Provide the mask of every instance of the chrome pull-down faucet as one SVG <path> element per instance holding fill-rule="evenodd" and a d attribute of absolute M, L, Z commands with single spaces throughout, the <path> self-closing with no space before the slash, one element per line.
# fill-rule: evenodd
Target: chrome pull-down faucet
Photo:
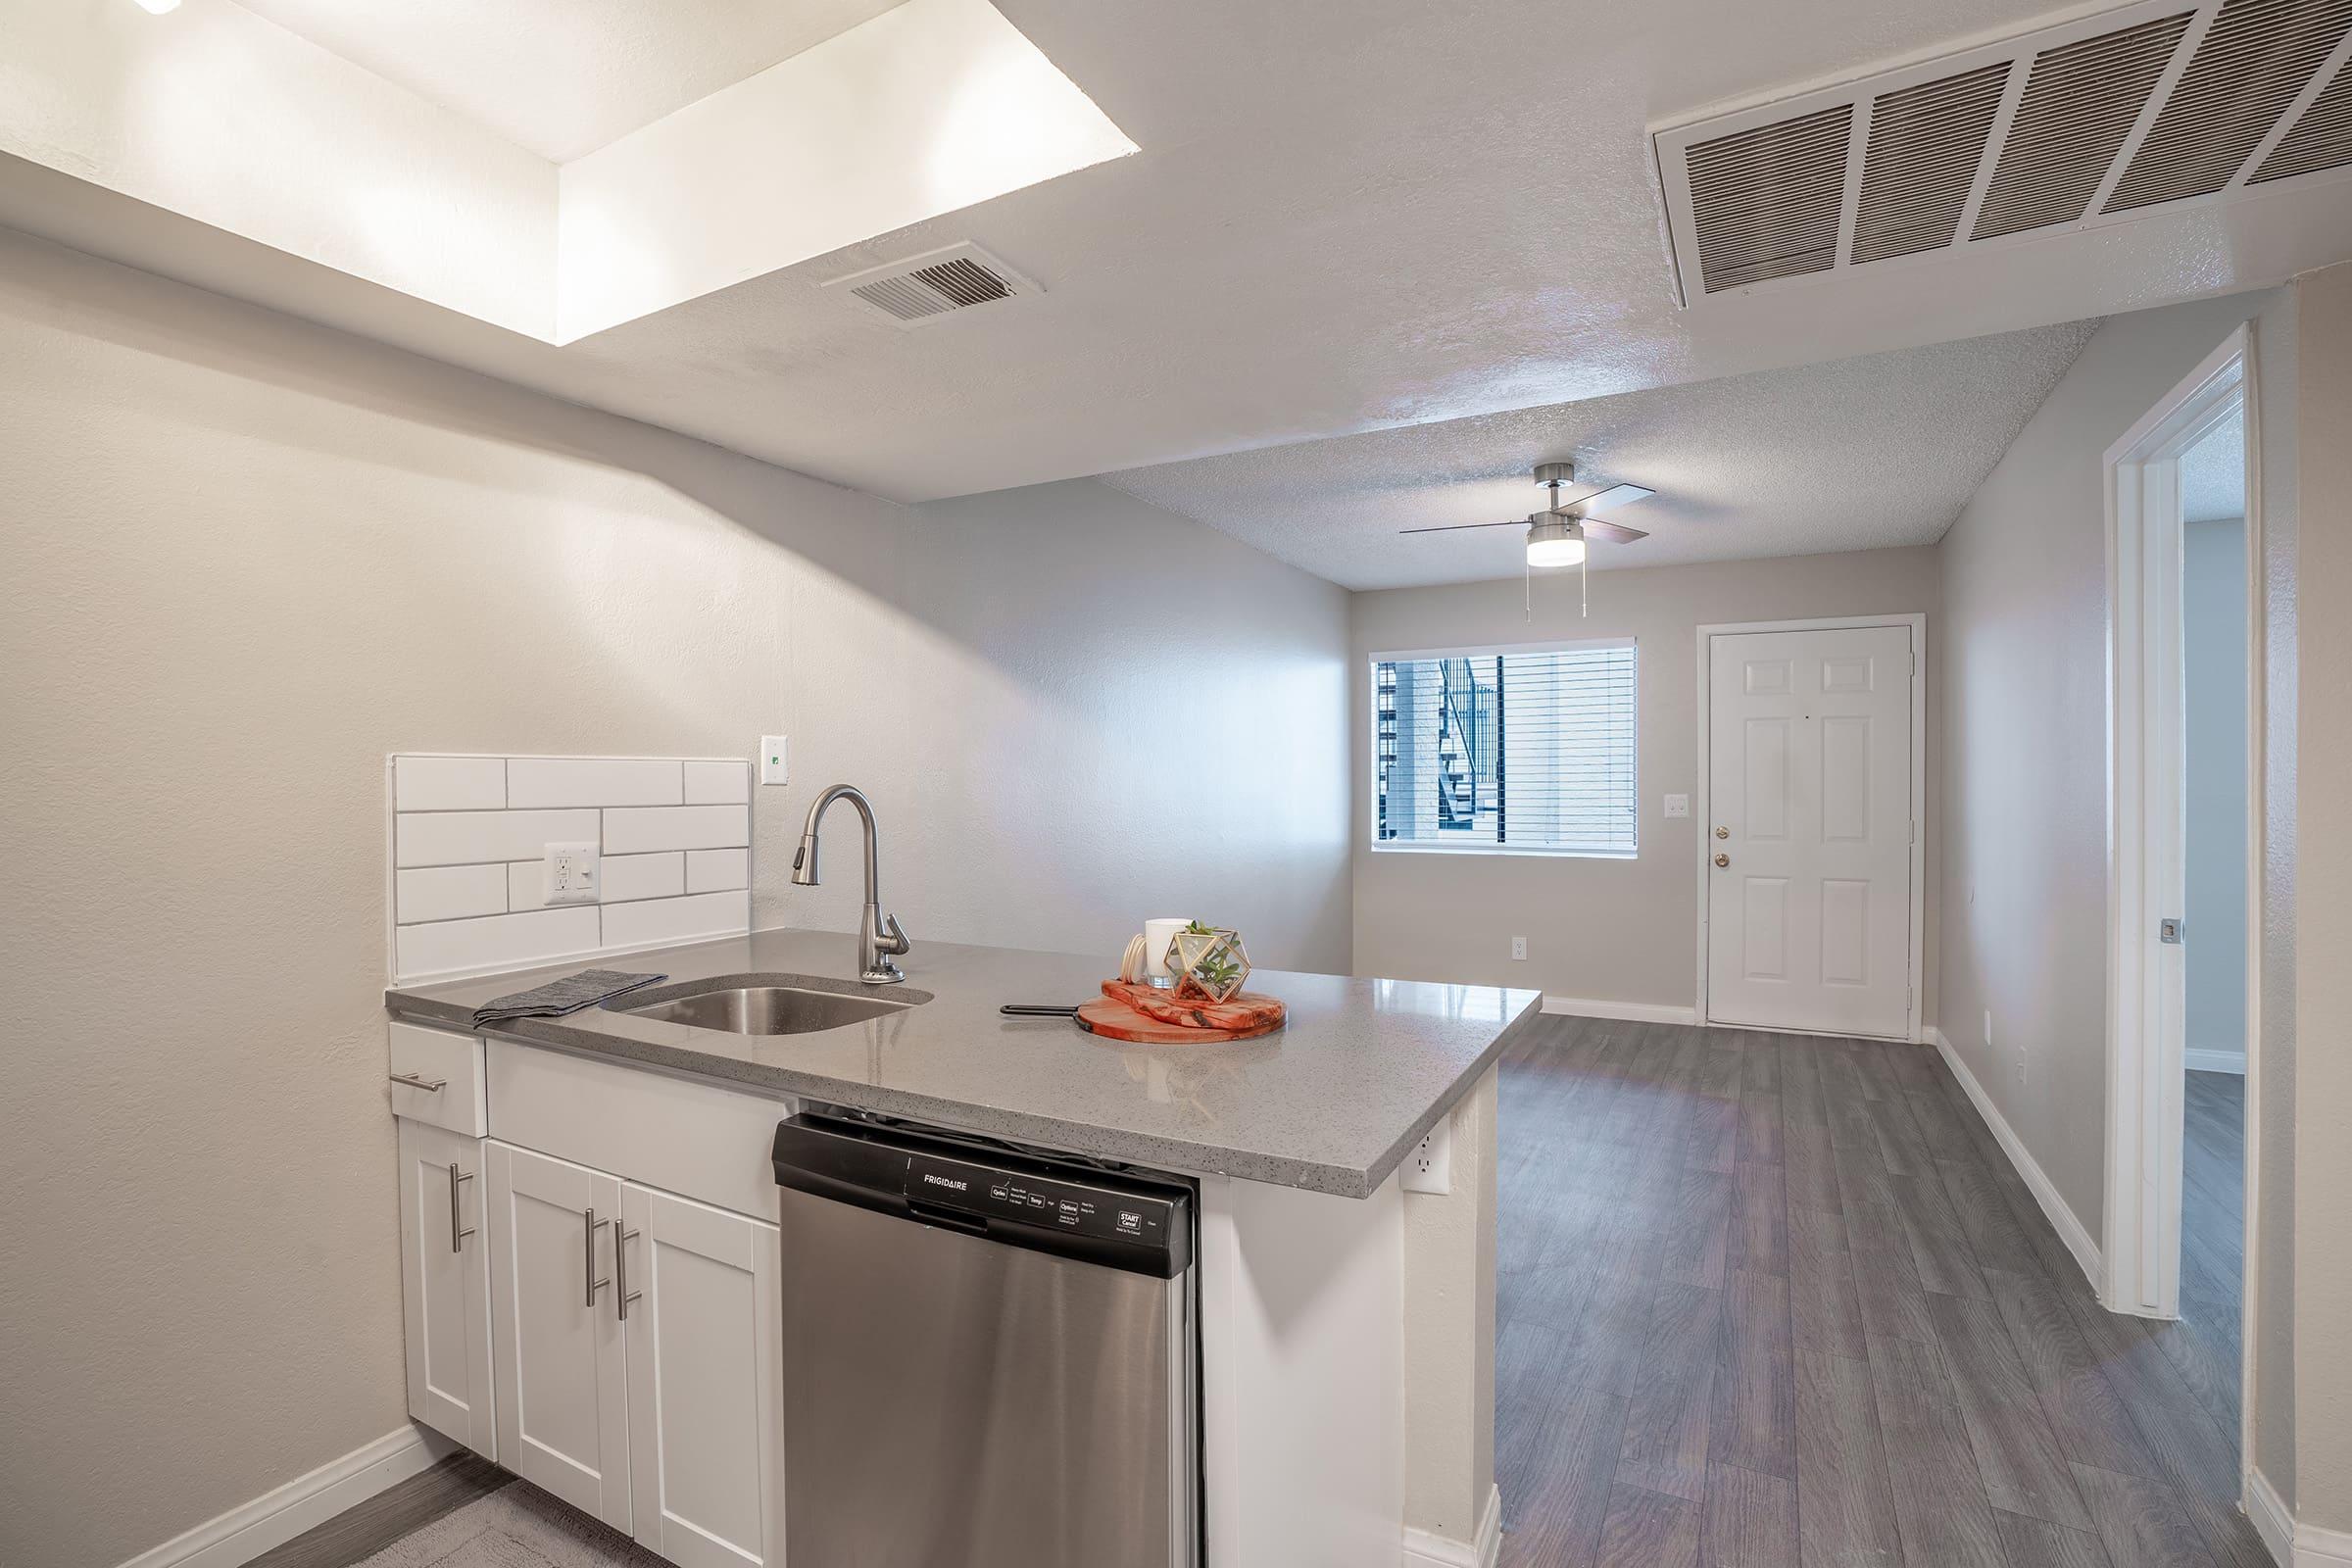
<path fill-rule="evenodd" d="M 864 859 L 864 902 L 858 934 L 859 980 L 868 985 L 896 984 L 906 978 L 891 957 L 907 954 L 911 945 L 894 916 L 883 917 L 878 901 L 877 828 L 873 810 L 861 792 L 852 785 L 838 784 L 823 791 L 811 805 L 806 820 L 801 845 L 794 858 L 792 883 L 802 886 L 818 886 L 818 830 L 821 817 L 836 800 L 848 799 L 862 820 Z"/>

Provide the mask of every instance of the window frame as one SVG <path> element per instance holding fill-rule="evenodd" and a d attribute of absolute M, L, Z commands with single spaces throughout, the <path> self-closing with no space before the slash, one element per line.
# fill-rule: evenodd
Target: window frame
<path fill-rule="evenodd" d="M 1642 726 L 1641 712 L 1642 672 L 1639 637 L 1624 636 L 1372 651 L 1362 656 L 1367 743 L 1361 760 L 1366 768 L 1367 846 L 1372 854 L 1473 857 L 1510 856 L 1553 859 L 1638 860 L 1641 853 L 1640 750 Z M 1633 796 L 1635 803 L 1633 848 L 1623 851 L 1559 848 L 1508 843 L 1446 843 L 1380 839 L 1379 830 L 1381 749 L 1379 665 L 1385 662 L 1489 658 L 1626 648 L 1634 653 Z"/>

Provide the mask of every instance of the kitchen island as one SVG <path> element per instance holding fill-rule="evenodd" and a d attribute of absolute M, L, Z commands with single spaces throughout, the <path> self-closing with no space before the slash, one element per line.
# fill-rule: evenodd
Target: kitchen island
<path fill-rule="evenodd" d="M 1199 1467 L 1205 1560 L 1223 1568 L 1392 1562 L 1492 1550 L 1492 1478 L 1478 1474 L 1476 1419 L 1491 1420 L 1493 1261 L 1492 1080 L 1495 1058 L 1538 1009 L 1534 992 L 1258 970 L 1250 986 L 1287 1004 L 1288 1027 L 1258 1041 L 1153 1047 L 1098 1040 L 1064 1019 L 1004 1018 L 1002 1003 L 1079 1003 L 1095 993 L 1110 964 L 1102 958 L 926 942 L 913 952 L 903 988 L 858 987 L 854 940 L 841 934 L 775 930 L 597 961 L 667 979 L 615 1004 L 650 1008 L 714 984 L 785 984 L 903 1004 L 863 1021 L 794 1035 L 743 1035 L 612 1009 L 472 1029 L 475 1006 L 586 966 L 576 963 L 388 991 L 393 1106 L 401 1124 L 412 1412 L 683 1564 L 724 1540 L 729 1561 L 781 1562 L 784 1420 L 772 1388 L 777 1250 L 770 1146 L 778 1120 L 804 1109 L 876 1116 L 1187 1178 L 1198 1188 Z M 1427 1136 L 1471 1117 L 1474 1156 L 1460 1189 L 1410 1200 L 1446 1210 L 1426 1225 L 1410 1217 L 1396 1172 Z M 1426 1472 L 1469 1474 L 1489 1504 L 1447 1530 L 1408 1517 Z M 1424 1424 L 1410 1395 L 1415 1371 L 1485 1367 L 1486 1390 Z M 710 1299 L 638 1302 L 663 1280 L 662 1248 L 692 1251 Z M 679 1455 L 709 1453 L 743 1478 L 733 1489 L 681 1485 Z M 571 1281 L 534 1319 L 522 1274 L 537 1254 Z M 532 1396 L 525 1368 L 607 1391 L 584 1404 Z M 654 1324 L 699 1305 L 712 1312 L 709 1332 L 680 1337 Z M 670 1409 L 680 1391 L 729 1388 L 712 1409 Z M 661 1356 L 695 1358 L 662 1377 Z M 707 1269 L 731 1268 L 732 1296 Z"/>

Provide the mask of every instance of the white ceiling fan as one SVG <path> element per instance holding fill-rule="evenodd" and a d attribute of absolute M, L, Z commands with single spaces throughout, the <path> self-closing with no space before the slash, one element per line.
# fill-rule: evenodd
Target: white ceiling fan
<path fill-rule="evenodd" d="M 1578 566 L 1587 568 L 1580 575 L 1581 613 L 1589 613 L 1588 541 L 1627 544 L 1648 536 L 1647 532 L 1601 519 L 1592 514 L 1644 500 L 1657 492 L 1642 486 L 1627 483 L 1594 490 L 1563 503 L 1560 488 L 1575 482 L 1573 462 L 1537 464 L 1532 473 L 1536 482 L 1549 490 L 1549 507 L 1527 516 L 1495 522 L 1431 526 L 1398 530 L 1402 534 L 1436 533 L 1503 526 L 1526 527 L 1525 563 L 1531 579 L 1533 568 Z M 1532 619 L 1532 586 L 1528 611 Z"/>

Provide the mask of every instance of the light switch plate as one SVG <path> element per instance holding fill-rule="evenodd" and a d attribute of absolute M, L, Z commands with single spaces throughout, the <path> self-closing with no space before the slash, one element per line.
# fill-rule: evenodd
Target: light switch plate
<path fill-rule="evenodd" d="M 1663 797 L 1663 815 L 1668 818 L 1687 818 L 1690 814 L 1690 796 L 1686 794 L 1668 794 Z"/>
<path fill-rule="evenodd" d="M 781 735 L 761 737 L 760 759 L 760 783 L 764 786 L 782 786 L 788 784 L 788 737 Z"/>
<path fill-rule="evenodd" d="M 595 842 L 550 842 L 544 846 L 545 882 L 545 902 L 550 906 L 595 904 L 600 901 L 600 848 Z"/>

